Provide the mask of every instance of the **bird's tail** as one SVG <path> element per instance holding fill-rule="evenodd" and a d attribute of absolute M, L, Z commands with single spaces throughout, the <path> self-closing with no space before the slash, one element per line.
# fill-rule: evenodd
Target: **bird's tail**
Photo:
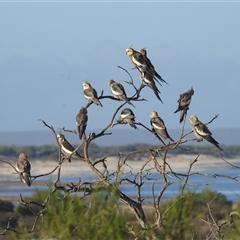
<path fill-rule="evenodd" d="M 163 104 L 163 102 L 159 95 L 160 94 L 156 91 L 154 91 L 155 94 L 159 101 Z"/>
<path fill-rule="evenodd" d="M 103 106 L 99 99 L 98 98 L 95 102 L 98 106 L 103 107 Z"/>
<path fill-rule="evenodd" d="M 173 112 L 176 113 L 180 111 L 179 107 L 178 109 L 177 109 Z"/>
<path fill-rule="evenodd" d="M 25 172 L 21 173 L 20 172 L 21 176 L 20 177 L 22 181 L 28 185 L 29 188 L 31 186 L 31 182 L 29 174 Z"/>
<path fill-rule="evenodd" d="M 130 120 L 129 122 L 128 120 L 128 124 L 132 127 L 136 129 L 138 129 L 134 122 L 135 121 Z"/>
<path fill-rule="evenodd" d="M 180 119 L 179 121 L 181 124 L 184 119 L 187 113 L 185 110 L 182 110 L 180 114 Z"/>
<path fill-rule="evenodd" d="M 170 85 L 158 74 L 155 70 L 155 75 L 160 81 L 166 83 L 164 84 Z"/>
<path fill-rule="evenodd" d="M 205 139 L 217 147 L 219 150 L 224 151 L 219 145 L 219 144 L 212 136 L 208 135 Z"/>
<path fill-rule="evenodd" d="M 81 140 L 83 135 L 83 131 L 84 132 L 81 126 L 80 125 L 77 127 L 78 131 L 79 139 Z"/>

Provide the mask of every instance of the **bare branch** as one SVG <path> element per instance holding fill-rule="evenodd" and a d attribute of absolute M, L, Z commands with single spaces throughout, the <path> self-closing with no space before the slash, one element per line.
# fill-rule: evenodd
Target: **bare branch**
<path fill-rule="evenodd" d="M 214 226 L 217 230 L 218 235 L 222 238 L 223 236 L 221 231 L 221 227 L 224 225 L 220 225 L 220 227 L 215 220 L 213 216 L 211 207 L 210 207 L 212 203 L 220 194 L 219 192 L 218 194 L 214 196 L 212 200 L 208 203 L 206 203 L 207 207 L 208 207 L 208 211 L 213 224 L 213 228 Z"/>
<path fill-rule="evenodd" d="M 11 221 L 13 218 L 13 216 L 12 216 L 8 219 L 7 226 L 5 227 L 0 227 L 0 229 L 4 230 L 0 233 L 0 235 L 7 235 L 5 233 L 8 231 L 17 232 L 15 233 L 20 233 L 20 232 L 16 230 L 11 228 L 12 226 L 11 225 Z"/>
<path fill-rule="evenodd" d="M 190 162 L 190 164 L 187 174 L 190 174 L 193 164 L 195 164 L 198 160 L 198 159 L 201 154 L 198 154 L 196 158 L 195 157 L 194 161 Z M 185 189 L 185 187 L 188 181 L 189 177 L 190 176 L 187 176 L 183 186 L 182 189 L 182 195 Z"/>
<path fill-rule="evenodd" d="M 218 119 L 219 114 L 215 114 L 215 116 L 207 123 L 204 124 L 207 125 L 214 121 L 217 117 Z"/>
<path fill-rule="evenodd" d="M 75 130 L 69 130 L 64 128 L 66 127 L 61 127 L 63 128 L 58 128 L 60 131 L 72 133 L 78 135 L 78 132 Z"/>
<path fill-rule="evenodd" d="M 17 169 L 10 163 L 9 162 L 4 160 L 0 160 L 0 162 L 3 162 L 8 164 L 14 169 L 16 173 L 18 173 Z"/>
<path fill-rule="evenodd" d="M 240 213 L 237 211 L 232 211 L 229 215 L 230 220 L 230 224 L 235 228 L 233 229 L 237 229 L 234 222 L 233 217 L 234 216 L 238 216 L 239 220 L 240 218 Z"/>
<path fill-rule="evenodd" d="M 38 175 L 36 176 L 31 176 L 32 181 L 33 181 L 38 178 L 40 177 L 47 176 L 51 174 L 56 171 L 57 168 L 61 166 L 58 164 L 53 170 L 47 173 Z"/>

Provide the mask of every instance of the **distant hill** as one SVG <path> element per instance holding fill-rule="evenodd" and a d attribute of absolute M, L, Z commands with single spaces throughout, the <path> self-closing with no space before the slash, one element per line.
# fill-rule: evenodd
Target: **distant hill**
<path fill-rule="evenodd" d="M 158 140 L 150 133 L 146 131 L 142 130 L 135 130 L 130 128 L 121 130 L 119 129 L 112 129 L 106 132 L 112 132 L 112 134 L 96 139 L 94 142 L 100 146 L 122 145 L 134 143 L 140 143 L 157 144 Z M 45 130 L 43 131 L 37 131 L 15 132 L 0 132 L 0 145 L 15 145 L 19 146 L 28 145 L 35 145 L 56 144 L 53 133 L 50 131 Z M 211 129 L 211 130 L 215 139 L 222 145 L 240 145 L 240 128 L 216 129 Z M 73 144 L 78 144 L 79 140 L 77 136 L 73 134 L 69 133 L 63 133 L 69 141 Z M 178 139 L 180 134 L 180 129 L 169 129 L 168 131 L 173 139 Z M 192 134 L 187 137 L 187 139 L 193 139 L 195 135 Z M 100 130 L 94 130 L 90 132 L 98 133 Z M 190 131 L 188 128 L 184 132 L 186 133 Z M 197 144 L 194 142 L 190 142 L 187 144 Z"/>

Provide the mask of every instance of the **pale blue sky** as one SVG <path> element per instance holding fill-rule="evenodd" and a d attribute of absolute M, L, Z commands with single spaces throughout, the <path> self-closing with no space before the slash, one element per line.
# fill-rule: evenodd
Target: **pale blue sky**
<path fill-rule="evenodd" d="M 0 2 L 0 35 L 1 39 L 0 58 L 0 100 L 1 118 L 0 131 L 47 130 L 37 119 L 41 118 L 54 127 L 65 127 L 69 129 L 75 129 L 75 117 L 81 107 L 86 105 L 86 101 L 82 93 L 82 82 L 87 79 L 99 93 L 103 88 L 105 94 L 110 95 L 108 81 L 112 78 L 116 80 L 128 80 L 127 75 L 116 66 L 120 65 L 130 71 L 138 87 L 140 83 L 139 75 L 133 67 L 125 53 L 125 49 L 131 45 L 137 50 L 145 46 L 148 51 L 148 55 L 158 72 L 170 84 L 159 87 L 164 104 L 160 103 L 149 89 L 145 88 L 142 92 L 141 96 L 149 100 L 148 102 L 135 102 L 136 109 L 131 109 L 135 112 L 136 120 L 149 126 L 149 112 L 155 109 L 163 119 L 168 128 L 180 128 L 179 115 L 173 113 L 177 106 L 177 101 L 180 93 L 184 92 L 192 86 L 195 91 L 188 115 L 198 115 L 200 120 L 206 122 L 219 112 L 219 118 L 212 123 L 211 128 L 240 127 L 239 93 L 240 85 L 240 3 L 193 3 L 189 2 L 181 3 L 172 2 L 164 3 L 85 3 L 81 2 L 63 3 L 14 3 Z M 102 99 L 103 108 L 92 105 L 89 110 L 89 118 L 88 129 L 99 129 L 107 125 L 115 109 L 120 103 Z M 127 95 L 131 95 L 133 91 L 130 87 L 123 83 L 126 88 Z M 191 127 L 188 120 L 185 127 Z M 125 128 L 128 126 L 117 126 L 117 128 Z"/>

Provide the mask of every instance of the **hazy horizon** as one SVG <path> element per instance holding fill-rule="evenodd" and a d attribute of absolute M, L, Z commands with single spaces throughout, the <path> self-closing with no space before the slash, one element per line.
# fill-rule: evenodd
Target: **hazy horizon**
<path fill-rule="evenodd" d="M 112 135 L 107 135 L 100 138 L 94 140 L 93 142 L 100 146 L 105 146 L 122 145 L 140 143 L 153 144 L 161 144 L 154 135 L 142 129 L 138 130 L 123 128 L 125 129 L 114 129 L 110 128 L 107 132 L 112 132 Z M 50 130 L 43 129 L 45 130 L 32 131 L 0 132 L 0 145 L 16 145 L 20 146 L 29 145 L 42 145 L 49 144 L 55 145 L 56 143 L 53 132 Z M 211 130 L 215 139 L 222 145 L 240 145 L 240 140 L 239 136 L 240 128 L 213 128 Z M 78 136 L 72 133 L 62 132 L 66 137 L 69 142 L 73 144 L 80 144 Z M 180 129 L 173 129 L 169 128 L 168 131 L 171 137 L 176 140 L 179 138 L 181 131 Z M 192 142 L 185 143 L 190 145 L 194 144 L 211 145 L 206 141 L 201 142 L 203 143 Z M 98 133 L 101 131 L 96 129 L 91 131 L 87 129 L 87 135 L 93 132 Z M 193 139 L 196 137 L 192 134 L 189 134 L 186 139 Z M 184 132 L 185 133 L 189 132 L 191 129 L 186 128 Z M 60 132 L 56 129 L 57 133 Z"/>

